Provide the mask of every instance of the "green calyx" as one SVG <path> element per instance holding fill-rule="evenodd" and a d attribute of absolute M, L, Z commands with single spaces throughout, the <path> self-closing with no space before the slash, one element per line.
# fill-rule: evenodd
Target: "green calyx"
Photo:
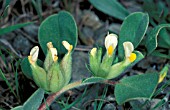
<path fill-rule="evenodd" d="M 113 65 L 112 65 L 106 78 L 106 79 L 110 79 L 115 78 L 125 71 L 131 63 L 127 60 L 124 60 L 124 61 L 117 63 Z"/>
<path fill-rule="evenodd" d="M 91 50 L 89 62 L 90 62 L 90 68 L 91 72 L 94 76 L 98 76 L 101 74 L 98 74 L 98 73 L 100 66 L 101 59 L 102 55 L 102 49 L 98 49 L 100 50 L 95 50 L 94 55 L 92 51 Z M 93 50 L 93 49 L 92 48 L 92 50 Z"/>
<path fill-rule="evenodd" d="M 34 81 L 37 85 L 38 86 L 42 88 L 43 88 L 48 91 L 47 82 L 47 75 L 46 71 L 35 63 L 34 65 L 31 65 L 32 73 L 33 73 L 33 77 Z"/>
<path fill-rule="evenodd" d="M 96 49 L 96 54 L 93 54 L 91 51 L 90 56 L 90 69 L 93 75 L 97 77 L 99 77 L 106 78 L 109 72 L 113 62 L 114 56 L 114 55 L 111 56 L 106 53 L 104 57 L 103 58 L 102 60 L 102 49 L 98 49 L 97 51 Z"/>
<path fill-rule="evenodd" d="M 55 64 L 54 62 L 48 71 L 47 75 L 48 85 L 50 91 L 53 92 L 59 91 L 64 85 L 65 83 L 65 79 L 63 73 L 61 72 L 59 64 L 56 62 Z"/>
<path fill-rule="evenodd" d="M 105 78 L 107 77 L 113 62 L 113 56 L 110 56 L 107 54 L 106 53 L 102 60 L 101 65 L 100 63 L 99 74 L 102 75 L 98 77 L 104 76 L 102 77 Z"/>
<path fill-rule="evenodd" d="M 63 85 L 67 85 L 69 82 L 71 78 L 72 64 L 72 60 L 71 53 L 67 53 L 62 60 L 60 64 L 61 72 L 62 72 L 65 79 L 65 84 Z"/>
<path fill-rule="evenodd" d="M 52 55 L 51 51 L 48 50 L 44 63 L 44 68 L 46 71 L 50 69 L 50 68 L 54 62 L 53 63 Z"/>

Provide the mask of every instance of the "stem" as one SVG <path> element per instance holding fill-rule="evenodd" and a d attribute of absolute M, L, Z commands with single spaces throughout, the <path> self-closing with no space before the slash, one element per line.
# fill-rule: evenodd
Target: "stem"
<path fill-rule="evenodd" d="M 46 100 L 47 101 L 42 104 L 41 105 L 38 110 L 45 110 L 46 108 L 46 106 L 50 106 L 51 104 L 56 98 L 57 97 L 68 90 L 74 88 L 78 86 L 82 83 L 82 81 L 79 81 L 69 84 L 63 88 L 59 91 L 50 95 Z"/>
<path fill-rule="evenodd" d="M 71 89 L 78 87 L 87 85 L 97 83 L 104 83 L 110 85 L 114 85 L 118 82 L 113 82 L 109 80 L 105 80 L 104 82 L 97 82 L 83 83 L 81 79 L 80 81 L 79 81 L 72 83 L 69 84 L 63 88 L 59 91 L 55 93 L 54 93 L 49 96 L 48 97 L 46 100 L 46 102 L 42 103 L 39 108 L 38 110 L 45 110 L 46 108 L 46 106 L 50 106 L 53 101 L 59 96 L 63 93 Z"/>

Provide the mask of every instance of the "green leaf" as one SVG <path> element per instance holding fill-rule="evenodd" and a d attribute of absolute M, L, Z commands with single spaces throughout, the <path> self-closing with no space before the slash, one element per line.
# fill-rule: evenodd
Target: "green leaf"
<path fill-rule="evenodd" d="M 140 12 L 136 12 L 131 14 L 123 21 L 123 23 L 121 27 L 119 38 L 118 51 L 118 55 L 121 61 L 124 57 L 124 52 L 123 43 L 127 41 L 133 42 L 132 43 L 134 46 L 135 49 L 139 44 L 143 38 L 145 34 L 148 27 L 149 19 L 148 14 Z"/>
<path fill-rule="evenodd" d="M 158 47 L 160 47 L 170 49 L 170 37 L 168 31 L 164 28 L 165 29 L 161 29 L 161 30 L 158 37 Z"/>
<path fill-rule="evenodd" d="M 0 28 L 0 35 L 2 35 L 10 32 L 20 28 L 24 27 L 33 23 L 34 22 L 29 22 L 25 23 L 17 24 L 15 25 L 3 28 Z"/>
<path fill-rule="evenodd" d="M 158 50 L 153 51 L 150 55 L 160 57 L 165 58 L 170 60 L 170 55 L 165 55 L 167 54 L 162 53 Z M 166 51 L 166 50 L 165 49 L 165 51 Z"/>
<path fill-rule="evenodd" d="M 129 12 L 118 2 L 116 1 L 118 0 L 89 0 L 90 3 L 96 8 L 104 13 L 109 15 L 118 19 L 122 20 L 126 19 L 124 18 L 129 15 Z"/>
<path fill-rule="evenodd" d="M 32 72 L 32 70 L 29 62 L 27 57 L 23 59 L 21 63 L 21 69 L 23 73 L 27 78 L 32 79 L 33 79 Z M 43 63 L 42 61 L 38 59 L 37 62 L 40 67 L 41 65 L 42 67 Z"/>
<path fill-rule="evenodd" d="M 39 107 L 42 102 L 42 100 L 44 97 L 44 90 L 40 88 L 38 90 L 34 92 L 34 94 L 30 97 L 29 98 L 24 104 L 23 106 L 23 110 L 38 110 Z"/>
<path fill-rule="evenodd" d="M 148 98 L 150 99 L 156 88 L 158 83 L 159 75 L 160 74 L 154 73 L 149 73 L 147 74 L 137 75 L 122 79 L 118 84 L 116 84 L 114 93 L 115 93 L 116 100 L 119 105 L 131 100 L 143 98 Z"/>
<path fill-rule="evenodd" d="M 52 15 L 48 17 L 48 18 L 44 20 L 40 26 L 39 30 L 38 35 L 39 42 L 42 49 L 46 56 L 47 52 L 47 48 L 46 44 L 49 42 L 52 42 L 55 48 L 57 48 L 59 56 L 67 52 L 63 45 L 62 46 L 62 41 L 65 40 L 69 42 L 74 47 L 76 46 L 77 40 L 77 29 L 76 24 L 73 17 L 72 18 L 71 14 L 65 11 L 62 11 L 57 14 Z"/>
<path fill-rule="evenodd" d="M 150 31 L 146 37 L 146 39 L 145 43 L 147 50 L 147 54 L 151 54 L 156 48 L 158 44 L 157 37 L 161 29 L 166 27 L 170 27 L 170 24 L 162 24 L 160 25 L 159 25 L 154 28 Z"/>
<path fill-rule="evenodd" d="M 121 20 L 125 20 L 123 19 L 130 14 L 129 13 L 119 2 L 116 1 L 118 0 L 97 0 L 99 1 L 93 0 L 89 0 L 90 3 L 96 8 L 104 13 L 116 18 Z"/>
<path fill-rule="evenodd" d="M 30 65 L 30 64 L 27 57 L 23 59 L 21 63 L 21 69 L 23 73 L 27 78 L 32 79 L 33 79 L 32 72 Z"/>
<path fill-rule="evenodd" d="M 18 106 L 12 109 L 13 110 L 38 110 L 39 107 L 42 102 L 42 100 L 44 97 L 44 90 L 40 88 L 34 92 L 32 96 L 30 96 L 28 100 L 22 105 L 24 106 Z"/>
<path fill-rule="evenodd" d="M 13 110 L 24 110 L 23 107 L 24 106 L 17 106 L 17 107 L 10 109 Z"/>

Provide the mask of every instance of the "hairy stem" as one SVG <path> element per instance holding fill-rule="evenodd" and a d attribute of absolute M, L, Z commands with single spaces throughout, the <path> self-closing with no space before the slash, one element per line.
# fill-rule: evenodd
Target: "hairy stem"
<path fill-rule="evenodd" d="M 104 83 L 110 85 L 115 85 L 116 83 L 117 82 L 113 82 L 109 80 L 105 80 L 104 82 L 97 82 L 83 83 L 81 79 L 80 81 L 79 81 L 72 83 L 69 84 L 59 91 L 55 93 L 54 93 L 49 96 L 48 97 L 46 100 L 46 102 L 42 103 L 38 110 L 45 110 L 46 108 L 46 106 L 50 106 L 53 101 L 63 93 L 71 89 L 78 87 L 92 84 L 97 83 Z"/>

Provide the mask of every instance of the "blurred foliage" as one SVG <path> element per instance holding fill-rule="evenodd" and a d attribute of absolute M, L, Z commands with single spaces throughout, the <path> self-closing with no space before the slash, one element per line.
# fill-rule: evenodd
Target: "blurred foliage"
<path fill-rule="evenodd" d="M 96 8 L 104 13 L 108 14 L 109 15 L 118 19 L 122 20 L 126 19 L 124 18 L 129 15 L 129 12 L 116 0 L 96 0 L 98 1 L 94 0 L 89 0 L 90 3 Z"/>

